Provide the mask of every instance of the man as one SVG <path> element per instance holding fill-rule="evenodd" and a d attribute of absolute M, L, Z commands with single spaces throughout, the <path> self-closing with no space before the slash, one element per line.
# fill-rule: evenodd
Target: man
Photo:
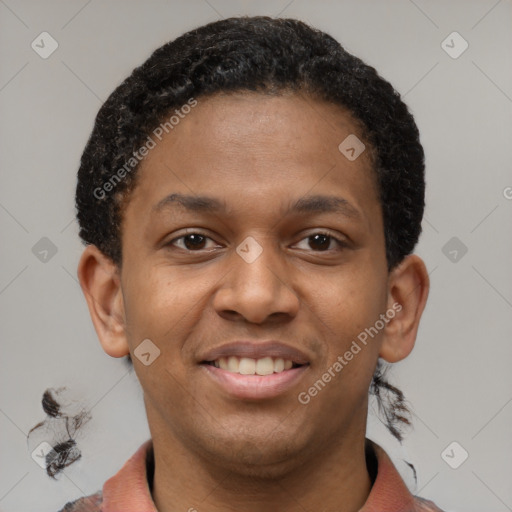
<path fill-rule="evenodd" d="M 424 156 L 415 122 L 397 93 L 376 71 L 345 51 L 333 38 L 296 20 L 244 17 L 222 20 L 193 30 L 160 48 L 113 92 L 101 109 L 81 160 L 76 197 L 80 234 L 86 246 L 77 271 L 100 342 L 109 356 L 130 358 L 142 386 L 151 437 L 99 493 L 67 505 L 64 510 L 145 511 L 306 510 L 384 512 L 440 510 L 431 502 L 411 495 L 383 449 L 365 438 L 369 392 L 387 391 L 392 402 L 383 403 L 391 432 L 401 439 L 400 425 L 408 422 L 402 393 L 384 380 L 381 364 L 401 361 L 412 351 L 430 283 L 424 262 L 412 252 L 420 234 L 424 203 Z"/>

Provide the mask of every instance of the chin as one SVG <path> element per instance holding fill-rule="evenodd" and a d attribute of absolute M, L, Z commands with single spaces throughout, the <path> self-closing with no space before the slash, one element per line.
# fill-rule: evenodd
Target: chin
<path fill-rule="evenodd" d="M 217 460 L 222 465 L 223 469 L 233 472 L 242 477 L 249 477 L 264 480 L 276 480 L 284 477 L 297 468 L 300 457 L 300 450 L 294 452 L 286 451 L 281 448 L 274 450 L 268 447 L 264 451 L 256 449 L 254 446 L 241 447 L 240 451 L 222 454 Z"/>
<path fill-rule="evenodd" d="M 215 437 L 214 444 L 206 447 L 203 453 L 208 453 L 208 460 L 210 464 L 213 460 L 220 469 L 231 471 L 241 476 L 248 476 L 261 479 L 276 479 L 284 476 L 297 467 L 299 462 L 303 460 L 306 452 L 307 440 L 293 432 L 288 432 L 279 431 L 269 434 L 260 430 L 260 435 L 255 435 L 255 426 L 251 432 L 238 431 L 237 433 L 231 433 L 227 430 Z"/>

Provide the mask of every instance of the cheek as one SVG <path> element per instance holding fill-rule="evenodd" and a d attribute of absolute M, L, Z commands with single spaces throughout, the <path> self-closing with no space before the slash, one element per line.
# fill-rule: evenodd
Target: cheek
<path fill-rule="evenodd" d="M 324 287 L 315 287 L 315 293 L 310 296 L 311 303 L 315 305 L 312 321 L 317 328 L 319 335 L 324 338 L 326 351 L 315 372 L 316 379 L 326 372 L 335 373 L 337 383 L 349 382 L 350 386 L 333 386 L 333 393 L 346 393 L 349 389 L 365 393 L 370 382 L 378 356 L 382 331 L 368 333 L 385 310 L 387 294 L 385 280 L 369 267 L 354 268 L 349 271 L 341 272 L 324 281 Z"/>
<path fill-rule="evenodd" d="M 375 274 L 374 270 L 368 267 L 360 269 L 353 267 L 347 271 L 342 270 L 323 280 L 323 286 L 317 281 L 308 285 L 309 289 L 315 291 L 309 294 L 311 302 L 315 307 L 317 313 L 330 329 L 332 336 L 339 336 L 339 340 L 345 340 L 349 337 L 356 336 L 367 327 L 373 324 L 379 317 L 386 305 L 387 292 L 384 280 Z"/>
<path fill-rule="evenodd" d="M 130 280 L 124 291 L 128 341 L 133 350 L 141 340 L 149 338 L 163 351 L 175 353 L 182 349 L 183 342 L 191 328 L 196 324 L 198 312 L 203 308 L 209 286 L 208 280 L 200 273 L 188 275 L 187 270 L 180 268 L 176 270 L 164 265 L 154 267 L 150 271 L 133 272 L 130 276 Z"/>
<path fill-rule="evenodd" d="M 183 348 L 187 339 L 197 322 L 197 314 L 205 297 L 204 281 L 188 278 L 183 278 L 181 269 L 177 271 L 168 267 L 158 266 L 148 270 L 143 269 L 132 271 L 129 281 L 124 287 L 126 324 L 126 333 L 135 371 L 144 391 L 147 405 L 162 412 L 177 406 L 184 407 L 189 393 L 183 393 L 183 383 L 186 379 L 186 357 Z M 141 364 L 137 358 L 137 347 L 147 338 L 159 349 L 159 355 L 148 365 Z M 179 271 L 180 279 L 175 278 Z"/>
<path fill-rule="evenodd" d="M 322 315 L 312 319 L 316 333 L 323 341 L 325 350 L 311 374 L 300 396 L 301 403 L 308 399 L 312 417 L 327 417 L 332 429 L 338 428 L 340 423 L 352 421 L 348 418 L 364 417 L 362 410 L 365 407 L 369 389 L 378 355 L 380 343 L 379 335 L 361 342 L 364 337 L 360 335 L 379 318 L 381 303 L 371 289 L 346 283 L 342 289 L 332 282 L 329 291 L 318 295 L 317 304 Z"/>

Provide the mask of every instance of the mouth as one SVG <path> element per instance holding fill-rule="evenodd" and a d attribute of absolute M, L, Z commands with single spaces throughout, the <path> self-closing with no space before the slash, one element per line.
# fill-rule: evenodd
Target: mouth
<path fill-rule="evenodd" d="M 199 363 L 209 376 L 221 390 L 231 398 L 242 400 L 263 400 L 277 397 L 292 389 L 310 366 L 310 362 L 306 355 L 297 349 L 277 342 L 261 342 L 255 343 L 242 341 L 228 344 L 209 351 Z"/>
<path fill-rule="evenodd" d="M 298 368 L 305 365 L 296 363 L 289 359 L 266 357 L 256 359 L 245 357 L 229 356 L 231 357 L 221 357 L 213 361 L 206 361 L 202 364 L 210 365 L 228 372 L 243 375 L 254 375 L 265 376 L 283 372 L 294 368 Z"/>

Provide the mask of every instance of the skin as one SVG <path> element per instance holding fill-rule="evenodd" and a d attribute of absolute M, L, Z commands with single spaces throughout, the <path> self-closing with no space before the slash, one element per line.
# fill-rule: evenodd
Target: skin
<path fill-rule="evenodd" d="M 390 363 L 402 360 L 412 351 L 430 285 L 424 262 L 416 255 L 407 256 L 398 267 L 388 273 L 382 216 L 369 148 L 351 162 L 337 148 L 349 134 L 361 135 L 357 124 L 342 108 L 295 93 L 271 97 L 249 92 L 198 98 L 198 104 L 148 155 L 139 168 L 138 182 L 124 210 L 122 230 L 122 268 L 118 268 L 92 244 L 85 249 L 77 271 L 102 348 L 112 357 L 131 355 L 142 389 L 155 452 L 154 500 L 160 512 L 197 508 L 202 511 L 319 510 L 356 511 L 363 506 L 371 489 L 364 451 L 369 386 L 379 356 Z M 311 363 L 293 388 L 273 399 L 254 401 L 235 399 L 221 390 L 196 359 L 207 350 L 237 339 L 261 340 L 278 339 L 302 350 Z M 314 384 L 365 328 L 370 326 L 397 302 L 403 309 L 305 406 L 296 397 Z M 227 212 L 191 212 L 174 204 L 155 212 L 155 206 L 171 193 L 207 195 L 225 202 Z M 316 194 L 342 197 L 358 212 L 286 213 L 296 200 Z M 148 338 L 162 351 L 159 357 L 147 367 L 132 354 L 141 341 Z M 254 238 L 264 250 L 254 262 L 248 264 L 235 250 L 248 235 Z M 310 235 L 326 233 L 344 242 L 340 247 L 333 238 L 316 240 Z M 186 231 L 207 236 L 194 245 Z"/>

